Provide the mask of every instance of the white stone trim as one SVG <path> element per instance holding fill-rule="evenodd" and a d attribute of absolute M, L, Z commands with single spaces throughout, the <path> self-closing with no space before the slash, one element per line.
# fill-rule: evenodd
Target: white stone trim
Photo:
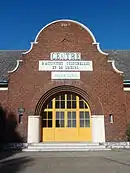
<path fill-rule="evenodd" d="M 0 88 L 1 92 L 2 91 L 8 90 L 8 87 L 4 87 Z"/>
<path fill-rule="evenodd" d="M 90 117 L 95 118 L 104 118 L 104 115 L 93 115 Z"/>
<path fill-rule="evenodd" d="M 112 66 L 115 71 L 116 72 L 121 74 L 125 73 L 124 72 L 117 69 L 115 65 L 115 60 L 108 60 L 108 62 L 112 63 Z"/>
<path fill-rule="evenodd" d="M 33 47 L 33 45 L 39 43 L 37 42 L 31 42 L 30 45 L 31 43 L 30 49 L 27 51 L 22 53 L 22 55 L 25 55 L 31 51 Z"/>
<path fill-rule="evenodd" d="M 23 60 L 17 60 L 17 62 L 16 66 L 13 70 L 9 71 L 8 72 L 8 73 L 12 73 L 16 71 L 18 69 L 20 62 L 23 62 Z"/>
<path fill-rule="evenodd" d="M 27 117 L 36 118 L 40 118 L 40 116 L 38 115 L 30 115 Z"/>
<path fill-rule="evenodd" d="M 97 46 L 97 50 L 102 54 L 108 56 L 108 53 L 103 52 L 100 47 L 100 43 L 94 43 L 92 44 Z"/>
<path fill-rule="evenodd" d="M 124 91 L 130 91 L 130 87 L 124 87 Z"/>
<path fill-rule="evenodd" d="M 28 131 L 27 142 L 30 143 L 39 143 L 40 141 L 41 135 L 40 131 L 41 133 L 41 120 L 40 116 L 29 115 L 28 118 Z"/>
<path fill-rule="evenodd" d="M 92 142 L 94 143 L 101 142 L 105 142 L 105 126 L 104 119 L 104 115 L 92 115 Z"/>

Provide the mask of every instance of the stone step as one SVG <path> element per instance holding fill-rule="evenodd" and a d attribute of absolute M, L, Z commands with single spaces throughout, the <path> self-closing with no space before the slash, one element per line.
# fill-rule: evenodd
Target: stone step
<path fill-rule="evenodd" d="M 108 148 L 100 148 L 102 147 L 98 148 L 43 148 L 31 147 L 33 148 L 27 148 L 22 150 L 25 151 L 29 151 L 27 152 L 31 151 L 35 151 L 39 152 L 42 151 L 46 152 L 51 151 L 109 151 L 112 149 Z"/>
<path fill-rule="evenodd" d="M 117 149 L 130 149 L 130 146 L 121 146 L 115 145 L 117 146 L 109 146 L 106 148 Z"/>
<path fill-rule="evenodd" d="M 110 148 L 106 148 L 106 146 L 104 145 L 99 145 L 99 143 L 36 143 L 38 144 L 34 143 L 36 144 L 32 143 L 34 144 L 29 144 L 27 148 L 23 149 L 23 151 L 98 151 L 111 150 Z"/>
<path fill-rule="evenodd" d="M 60 149 L 68 148 L 73 149 L 74 148 L 79 149 L 82 148 L 80 149 L 85 148 L 89 148 L 87 149 L 91 148 L 89 149 L 93 148 L 91 149 L 96 148 L 94 149 L 99 148 L 97 149 L 103 148 L 107 148 L 104 146 L 75 146 L 77 147 L 73 146 L 45 146 L 47 147 L 41 146 L 29 146 L 27 147 L 31 149 L 32 148 L 38 148 L 38 149 L 42 148 L 47 149 L 52 149 L 50 148 L 55 149 L 57 149 L 62 148 Z"/>
<path fill-rule="evenodd" d="M 89 146 L 87 147 L 91 146 L 89 147 L 96 146 L 100 146 L 99 143 L 32 143 L 30 144 L 29 145 L 29 146 L 40 147 L 38 146 L 43 147 L 55 147 L 53 146 L 60 147 L 64 147 L 62 146 L 69 147 L 67 146 L 74 147 L 80 146 L 84 147 Z"/>

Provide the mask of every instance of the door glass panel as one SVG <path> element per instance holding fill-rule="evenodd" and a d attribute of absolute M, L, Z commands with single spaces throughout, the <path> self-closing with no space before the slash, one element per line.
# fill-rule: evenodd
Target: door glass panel
<path fill-rule="evenodd" d="M 55 104 L 55 108 L 59 108 L 59 101 L 56 101 Z"/>
<path fill-rule="evenodd" d="M 84 120 L 80 119 L 80 127 L 84 127 Z"/>
<path fill-rule="evenodd" d="M 72 108 L 76 108 L 76 101 L 72 101 Z"/>
<path fill-rule="evenodd" d="M 85 120 L 85 127 L 90 127 L 90 120 Z"/>
<path fill-rule="evenodd" d="M 72 119 L 76 119 L 76 112 L 72 112 Z"/>
<path fill-rule="evenodd" d="M 56 127 L 64 127 L 64 120 L 56 120 Z"/>
<path fill-rule="evenodd" d="M 43 119 L 47 119 L 47 112 L 43 112 Z"/>
<path fill-rule="evenodd" d="M 61 101 L 61 108 L 65 108 L 65 101 Z"/>
<path fill-rule="evenodd" d="M 67 127 L 76 127 L 76 112 L 68 112 L 67 115 Z"/>
<path fill-rule="evenodd" d="M 48 104 L 48 108 L 52 108 L 52 102 L 51 100 Z"/>
<path fill-rule="evenodd" d="M 71 94 L 67 94 L 67 100 L 71 100 Z"/>
<path fill-rule="evenodd" d="M 82 111 L 80 111 L 80 119 L 84 119 L 84 112 Z"/>
<path fill-rule="evenodd" d="M 42 127 L 45 127 L 43 128 L 47 127 L 47 121 L 46 123 L 47 120 L 46 119 L 42 121 Z"/>
<path fill-rule="evenodd" d="M 56 120 L 56 127 L 60 127 L 60 125 L 59 120 Z"/>
<path fill-rule="evenodd" d="M 59 100 L 61 100 L 61 95 L 59 95 Z"/>
<path fill-rule="evenodd" d="M 59 112 L 60 118 L 60 119 L 64 120 L 64 112 Z"/>
<path fill-rule="evenodd" d="M 59 100 L 59 95 L 58 95 L 55 97 L 56 101 Z"/>
<path fill-rule="evenodd" d="M 89 119 L 89 112 L 85 112 L 85 119 Z"/>
<path fill-rule="evenodd" d="M 72 127 L 76 127 L 76 120 L 72 120 Z"/>
<path fill-rule="evenodd" d="M 56 120 L 59 120 L 59 112 L 56 112 Z"/>
<path fill-rule="evenodd" d="M 84 101 L 79 101 L 79 108 L 84 108 Z"/>
<path fill-rule="evenodd" d="M 65 94 L 63 95 L 61 95 L 61 100 L 65 100 Z"/>
<path fill-rule="evenodd" d="M 66 113 L 68 114 L 68 119 L 72 120 L 71 119 L 71 112 Z"/>
<path fill-rule="evenodd" d="M 52 112 L 48 112 L 48 119 L 52 119 Z"/>
<path fill-rule="evenodd" d="M 71 127 L 71 120 L 69 118 L 67 122 L 67 127 Z"/>
<path fill-rule="evenodd" d="M 52 127 L 52 120 L 48 120 L 48 127 Z"/>
<path fill-rule="evenodd" d="M 60 121 L 60 127 L 64 127 L 64 119 Z"/>
<path fill-rule="evenodd" d="M 71 101 L 67 101 L 67 108 L 71 108 Z"/>
<path fill-rule="evenodd" d="M 76 102 L 76 95 L 74 94 L 72 94 L 72 100 L 74 101 L 75 100 Z"/>
<path fill-rule="evenodd" d="M 56 112 L 56 127 L 64 127 L 64 112 Z"/>

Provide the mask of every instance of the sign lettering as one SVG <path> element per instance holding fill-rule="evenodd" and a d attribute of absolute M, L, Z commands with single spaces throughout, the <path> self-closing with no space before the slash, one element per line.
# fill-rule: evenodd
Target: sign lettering
<path fill-rule="evenodd" d="M 44 61 L 39 61 L 39 71 L 92 71 L 93 69 L 92 65 L 92 61 L 52 61 L 42 60 Z"/>

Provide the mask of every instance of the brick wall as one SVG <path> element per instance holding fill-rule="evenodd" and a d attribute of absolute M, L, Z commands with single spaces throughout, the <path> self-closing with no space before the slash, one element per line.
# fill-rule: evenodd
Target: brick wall
<path fill-rule="evenodd" d="M 127 117 L 127 124 L 130 123 L 130 92 L 129 91 L 125 91 L 126 103 Z"/>
<path fill-rule="evenodd" d="M 0 103 L 3 108 L 7 108 L 8 106 L 8 90 L 0 90 Z"/>

